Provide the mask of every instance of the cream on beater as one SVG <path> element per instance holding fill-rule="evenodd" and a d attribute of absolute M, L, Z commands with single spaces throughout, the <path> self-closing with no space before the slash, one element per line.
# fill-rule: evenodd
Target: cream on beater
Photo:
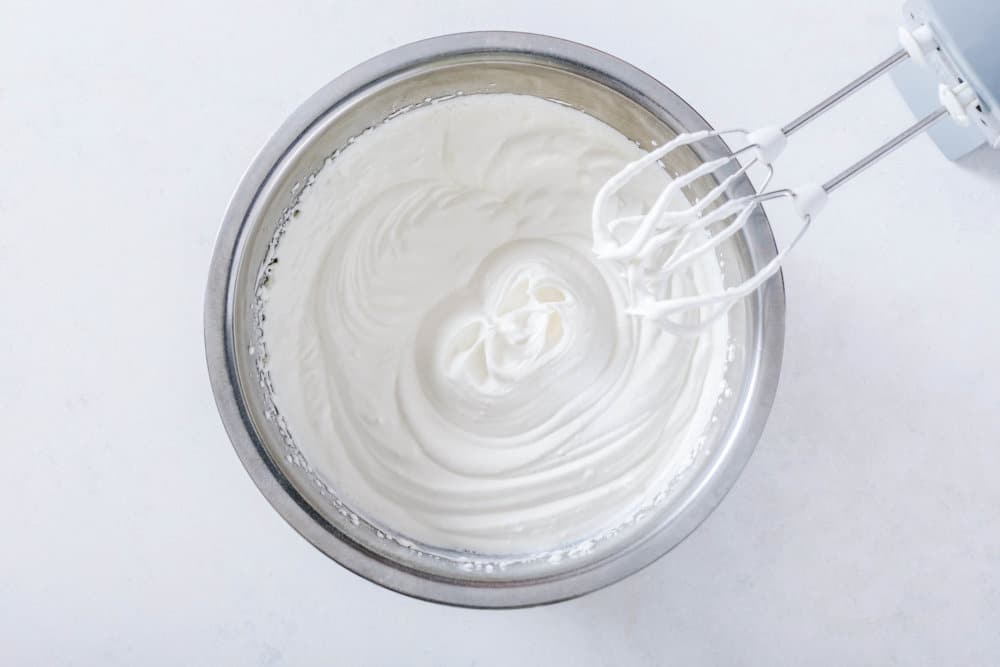
<path fill-rule="evenodd" d="M 311 467 L 358 513 L 392 531 L 430 546 L 497 554 L 520 554 L 552 549 L 595 536 L 620 524 L 690 465 L 724 384 L 729 323 L 721 317 L 700 337 L 675 337 L 648 319 L 627 314 L 630 285 L 615 263 L 598 260 L 591 251 L 591 203 L 602 183 L 644 152 L 617 131 L 580 111 L 529 95 L 463 95 L 406 112 L 363 134 L 325 165 L 305 189 L 278 246 L 278 259 L 264 293 L 264 338 L 275 403 Z M 666 289 L 677 296 L 715 293 L 723 288 L 716 257 L 705 255 L 675 273 Z M 647 169 L 617 202 L 621 215 L 641 215 L 670 182 L 663 169 Z"/>

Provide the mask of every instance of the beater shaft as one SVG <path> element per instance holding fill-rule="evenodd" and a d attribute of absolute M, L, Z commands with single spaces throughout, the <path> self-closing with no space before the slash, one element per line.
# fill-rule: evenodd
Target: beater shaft
<path fill-rule="evenodd" d="M 846 169 L 831 179 L 822 186 L 827 193 L 831 193 L 842 185 L 903 145 L 916 136 L 922 133 L 940 119 L 950 114 L 946 107 L 941 107 L 923 118 L 910 127 Z"/>
<path fill-rule="evenodd" d="M 780 129 L 787 138 L 850 96 L 888 71 L 896 65 L 910 57 L 905 49 L 900 49 L 884 60 L 795 119 Z"/>

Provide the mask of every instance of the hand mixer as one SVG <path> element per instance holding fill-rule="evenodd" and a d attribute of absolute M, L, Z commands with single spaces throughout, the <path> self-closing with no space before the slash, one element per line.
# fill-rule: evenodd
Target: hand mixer
<path fill-rule="evenodd" d="M 954 160 L 984 144 L 1000 150 L 1000 3 L 995 0 L 911 0 L 904 4 L 904 25 L 899 29 L 900 49 L 865 73 L 784 126 L 749 131 L 741 129 L 684 133 L 625 167 L 602 187 L 595 199 L 593 209 L 594 252 L 600 257 L 620 264 L 626 275 L 634 298 L 629 312 L 656 320 L 669 332 L 695 335 L 772 277 L 803 236 L 834 191 L 917 135 L 928 131 L 946 156 Z M 792 135 L 891 69 L 897 87 L 920 120 L 823 184 L 806 184 L 790 189 L 766 190 L 774 173 L 773 165 Z M 788 200 L 803 223 L 788 245 L 744 283 L 715 294 L 675 297 L 670 285 L 677 272 L 743 229 L 758 206 L 780 199 Z M 746 145 L 726 157 L 706 162 L 674 179 L 644 215 L 608 215 L 624 187 L 638 175 L 671 152 L 713 137 L 728 138 Z M 682 191 L 696 181 L 728 167 L 731 173 L 692 205 L 676 206 Z M 730 186 L 756 166 L 766 171 L 758 194 L 726 199 Z M 689 311 L 702 313 L 696 320 L 674 318 Z M 947 116 L 955 122 L 944 126 L 936 124 Z"/>

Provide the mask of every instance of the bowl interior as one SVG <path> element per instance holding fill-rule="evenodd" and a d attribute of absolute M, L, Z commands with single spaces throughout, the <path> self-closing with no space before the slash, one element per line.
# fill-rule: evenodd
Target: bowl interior
<path fill-rule="evenodd" d="M 385 526 L 374 525 L 365 519 L 363 508 L 349 507 L 332 488 L 314 474 L 289 437 L 288 429 L 272 404 L 259 323 L 258 285 L 266 278 L 265 259 L 301 189 L 325 161 L 352 138 L 394 114 L 449 95 L 499 92 L 529 94 L 566 103 L 603 121 L 647 149 L 668 141 L 679 132 L 708 127 L 688 106 L 650 79 L 665 95 L 657 101 L 608 73 L 553 54 L 491 48 L 471 49 L 414 59 L 372 80 L 363 72 L 352 73 L 336 90 L 324 89 L 289 122 L 298 125 L 295 139 L 273 161 L 242 220 L 229 269 L 226 331 L 235 389 L 247 430 L 284 492 L 293 495 L 315 524 L 311 528 L 296 527 L 326 553 L 344 562 L 329 544 L 346 544 L 367 559 L 377 561 L 378 574 L 361 572 L 393 588 L 392 571 L 461 587 L 512 588 L 579 575 L 631 557 L 630 565 L 618 564 L 614 578 L 620 578 L 670 549 L 697 525 L 725 493 L 753 446 L 740 443 L 743 452 L 734 456 L 748 412 L 771 398 L 759 396 L 758 373 L 763 304 L 780 296 L 765 291 L 739 305 L 730 313 L 731 357 L 726 379 L 733 392 L 719 407 L 704 450 L 681 481 L 659 494 L 659 501 L 606 539 L 584 546 L 570 545 L 558 554 L 467 554 L 434 549 L 432 545 L 415 545 Z M 720 249 L 728 285 L 741 282 L 774 253 L 768 223 L 761 212 L 747 229 Z M 670 172 L 687 171 L 707 159 L 728 152 L 721 141 L 673 152 L 664 163 Z M 709 189 L 716 181 L 704 178 L 687 193 L 693 198 Z M 594 584 L 565 590 L 572 595 L 608 582 L 594 580 Z M 745 179 L 736 188 L 743 195 L 751 188 Z"/>

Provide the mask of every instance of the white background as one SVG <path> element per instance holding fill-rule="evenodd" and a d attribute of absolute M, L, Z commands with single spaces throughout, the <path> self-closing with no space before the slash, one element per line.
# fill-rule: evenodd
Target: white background
<path fill-rule="evenodd" d="M 519 29 L 567 37 L 615 53 L 666 82 L 718 126 L 753 126 L 784 121 L 894 50 L 898 0 L 766 0 L 562 2 L 357 1 L 44 3 L 6 0 L 0 19 L 0 333 L 4 463 L 0 469 L 0 662 L 7 665 L 300 665 L 995 664 L 1000 655 L 1000 321 L 995 287 L 1000 283 L 1000 155 L 980 154 L 959 166 L 946 162 L 924 137 L 838 194 L 787 267 L 788 325 L 785 367 L 773 414 L 755 456 L 726 501 L 692 537 L 649 569 L 607 590 L 558 606 L 510 612 L 456 610 L 410 600 L 358 579 L 313 549 L 273 512 L 234 456 L 215 411 L 203 359 L 201 301 L 213 239 L 230 194 L 258 148 L 290 112 L 321 85 L 363 59 L 417 38 L 467 29 Z M 887 81 L 795 138 L 782 168 L 786 183 L 825 178 L 912 120 Z"/>

